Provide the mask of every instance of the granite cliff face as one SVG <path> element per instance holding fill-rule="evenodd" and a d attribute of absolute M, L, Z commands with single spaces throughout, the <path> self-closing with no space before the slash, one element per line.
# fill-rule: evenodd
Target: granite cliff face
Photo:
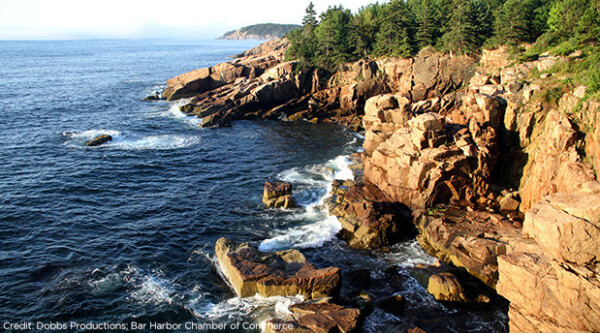
<path fill-rule="evenodd" d="M 418 241 L 425 250 L 451 266 L 466 271 L 510 302 L 510 332 L 571 332 L 600 331 L 600 234 L 600 183 L 597 178 L 600 167 L 600 103 L 583 99 L 586 87 L 572 86 L 558 100 L 550 101 L 544 97 L 557 81 L 545 71 L 562 62 L 578 61 L 573 57 L 543 56 L 537 61 L 512 64 L 503 49 L 484 51 L 480 59 L 453 56 L 425 50 L 412 59 L 363 60 L 341 66 L 335 74 L 300 69 L 297 62 L 284 62 L 285 39 L 269 42 L 231 62 L 184 74 L 169 81 L 162 97 L 169 99 L 193 97 L 181 110 L 202 118 L 202 126 L 224 126 L 237 119 L 280 119 L 290 121 L 337 122 L 365 132 L 364 151 L 360 157 L 364 170 L 364 181 L 356 184 L 335 181 L 332 199 L 328 203 L 331 213 L 339 217 L 343 230 L 339 235 L 353 247 L 361 249 L 384 248 L 412 232 L 406 224 L 416 227 Z M 456 280 L 443 271 L 436 283 L 457 284 Z M 463 287 L 440 286 L 436 289 L 465 291 Z"/>

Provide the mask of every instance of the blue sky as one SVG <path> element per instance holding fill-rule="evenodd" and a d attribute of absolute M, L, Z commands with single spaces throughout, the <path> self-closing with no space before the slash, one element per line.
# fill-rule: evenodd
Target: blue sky
<path fill-rule="evenodd" d="M 215 38 L 229 30 L 256 23 L 300 23 L 306 7 L 310 1 L 255 0 L 251 1 L 215 0 L 211 1 L 201 0 L 94 0 L 0 0 L 0 39 L 65 39 L 98 38 Z M 315 7 L 318 13 L 324 11 L 328 6 L 341 4 L 355 11 L 362 6 L 377 1 L 365 0 L 345 0 L 327 1 L 314 1 Z"/>

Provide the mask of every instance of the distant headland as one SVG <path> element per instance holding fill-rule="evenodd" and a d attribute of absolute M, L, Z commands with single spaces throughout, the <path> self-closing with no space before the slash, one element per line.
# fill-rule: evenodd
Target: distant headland
<path fill-rule="evenodd" d="M 290 24 L 282 24 L 267 23 L 263 24 L 257 24 L 244 27 L 237 30 L 229 31 L 217 39 L 234 40 L 243 40 L 248 39 L 267 40 L 284 37 L 288 32 L 301 27 L 300 25 Z"/>

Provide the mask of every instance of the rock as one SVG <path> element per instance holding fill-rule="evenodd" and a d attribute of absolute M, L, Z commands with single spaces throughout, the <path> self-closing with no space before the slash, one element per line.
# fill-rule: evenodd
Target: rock
<path fill-rule="evenodd" d="M 417 239 L 419 243 L 427 252 L 443 261 L 465 269 L 472 275 L 476 277 L 489 287 L 494 288 L 498 277 L 497 256 L 507 253 L 511 246 L 512 241 L 521 239 L 521 231 L 510 222 L 500 215 L 487 212 L 462 210 L 449 207 L 415 212 L 415 223 L 419 232 Z"/>
<path fill-rule="evenodd" d="M 342 333 L 359 331 L 362 318 L 360 310 L 351 308 L 347 308 L 339 305 L 326 302 L 306 302 L 295 304 L 289 307 L 291 314 L 284 318 L 276 318 L 266 321 L 266 332 L 280 333 L 301 332 L 315 332 L 319 333 L 326 332 L 338 332 Z"/>
<path fill-rule="evenodd" d="M 499 92 L 498 88 L 494 85 L 489 84 L 491 85 L 486 85 L 479 87 L 479 92 L 486 95 L 493 96 L 497 95 Z"/>
<path fill-rule="evenodd" d="M 580 266 L 588 266 L 593 265 L 599 260 L 600 248 L 600 188 L 593 189 L 593 185 L 600 186 L 599 182 L 585 184 L 584 189 L 574 192 L 552 194 L 532 207 L 525 215 L 523 226 L 523 235 L 532 238 L 551 256 L 563 262 L 570 263 Z"/>
<path fill-rule="evenodd" d="M 509 320 L 510 332 L 600 332 L 600 280 L 598 276 L 600 261 L 597 257 L 599 246 L 598 236 L 600 221 L 600 182 L 591 182 L 583 184 L 578 191 L 556 193 L 546 197 L 531 208 L 526 215 L 522 234 L 529 239 L 513 240 L 511 244 L 533 241 L 533 245 L 525 248 L 516 248 L 498 257 L 499 279 L 497 285 L 497 292 L 510 301 Z"/>
<path fill-rule="evenodd" d="M 513 81 L 508 84 L 508 91 L 513 94 L 515 94 L 519 92 L 523 88 L 523 84 L 521 82 L 517 81 Z"/>
<path fill-rule="evenodd" d="M 340 204 L 330 206 L 330 214 L 337 216 L 343 228 L 338 236 L 348 241 L 351 247 L 361 249 L 377 249 L 392 244 L 404 235 L 408 235 L 412 227 L 410 219 L 410 213 L 404 210 L 396 203 L 390 202 L 378 188 L 372 184 L 366 183 L 359 183 L 352 185 L 338 200 Z"/>
<path fill-rule="evenodd" d="M 576 97 L 580 99 L 584 98 L 586 93 L 587 87 L 585 86 L 579 86 L 574 90 L 573 95 Z"/>
<path fill-rule="evenodd" d="M 427 332 L 419 328 L 420 327 L 414 327 L 416 328 L 412 328 L 407 331 L 407 333 L 427 333 Z"/>
<path fill-rule="evenodd" d="M 294 198 L 292 196 L 292 185 L 288 183 L 282 182 L 270 182 L 266 181 L 264 188 L 262 201 L 267 207 L 278 208 L 282 207 L 285 208 L 292 208 L 296 206 Z"/>
<path fill-rule="evenodd" d="M 520 203 L 515 197 L 514 194 L 508 194 L 504 196 L 499 200 L 499 202 L 501 211 L 517 211 L 519 207 Z"/>
<path fill-rule="evenodd" d="M 432 275 L 429 279 L 428 283 L 427 290 L 435 299 L 439 301 L 456 302 L 468 302 L 464 294 L 462 286 L 459 282 L 457 278 L 453 274 L 445 272 L 446 273 L 441 273 Z"/>
<path fill-rule="evenodd" d="M 400 315 L 404 312 L 406 305 L 406 299 L 402 295 L 398 294 L 399 295 L 395 295 L 385 298 L 377 305 L 386 312 L 396 315 Z"/>
<path fill-rule="evenodd" d="M 574 192 L 584 183 L 595 180 L 593 172 L 589 166 L 580 162 L 582 158 L 577 150 L 578 134 L 566 116 L 555 111 L 550 111 L 547 115 L 538 136 L 533 138 L 532 146 L 535 146 L 535 150 L 531 151 L 528 162 L 523 171 L 519 192 L 521 199 L 520 211 L 525 212 L 545 196 L 556 192 Z"/>
<path fill-rule="evenodd" d="M 557 60 L 549 58 L 546 58 L 537 64 L 537 67 L 540 72 L 548 70 L 554 66 L 556 64 Z"/>
<path fill-rule="evenodd" d="M 546 79 L 552 76 L 552 73 L 542 73 L 541 75 L 540 73 L 540 78 L 542 79 Z"/>
<path fill-rule="evenodd" d="M 102 135 L 100 135 L 89 141 L 85 144 L 85 146 L 92 147 L 99 146 L 104 144 L 108 142 L 113 140 L 112 136 L 104 134 Z"/>
<path fill-rule="evenodd" d="M 222 237 L 216 242 L 215 253 L 221 270 L 232 286 L 238 297 L 249 297 L 258 294 L 265 297 L 276 296 L 289 296 L 302 295 L 307 298 L 318 298 L 338 294 L 341 280 L 340 268 L 332 267 L 317 269 L 297 250 L 290 250 L 272 253 L 264 253 L 247 244 L 236 244 Z"/>
<path fill-rule="evenodd" d="M 486 75 L 479 74 L 475 74 L 471 79 L 469 85 L 478 87 L 479 86 L 483 86 L 489 83 L 490 77 Z"/>
<path fill-rule="evenodd" d="M 581 50 L 577 50 L 573 52 L 567 56 L 571 59 L 577 59 L 582 58 L 583 54 L 583 51 Z"/>
<path fill-rule="evenodd" d="M 149 95 L 144 98 L 145 101 L 151 101 L 160 100 L 161 98 L 161 96 L 159 92 L 155 92 L 153 95 Z"/>
<path fill-rule="evenodd" d="M 525 101 L 528 101 L 532 98 L 536 91 L 537 91 L 541 90 L 541 86 L 537 84 L 531 84 L 527 86 L 525 86 L 525 87 L 522 91 Z"/>

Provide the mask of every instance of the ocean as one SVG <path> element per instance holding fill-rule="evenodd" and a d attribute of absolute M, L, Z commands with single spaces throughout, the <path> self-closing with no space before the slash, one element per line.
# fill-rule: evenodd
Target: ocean
<path fill-rule="evenodd" d="M 272 121 L 238 121 L 228 128 L 200 129 L 198 119 L 180 113 L 181 102 L 143 101 L 144 97 L 164 88 L 166 80 L 181 73 L 227 61 L 229 57 L 260 43 L 255 41 L 82 40 L 78 41 L 0 41 L 0 323 L 6 331 L 164 330 L 168 331 L 259 332 L 261 323 L 272 315 L 285 313 L 289 304 L 300 301 L 299 297 L 237 298 L 221 276 L 214 257 L 214 243 L 221 237 L 255 244 L 263 251 L 299 248 L 317 267 L 336 266 L 346 271 L 363 268 L 370 269 L 374 295 L 401 294 L 407 299 L 407 310 L 400 318 L 376 308 L 363 325 L 367 332 L 399 332 L 417 326 L 431 332 L 507 332 L 506 309 L 484 308 L 478 310 L 447 307 L 435 301 L 407 271 L 415 265 L 435 263 L 413 240 L 398 244 L 385 254 L 353 250 L 334 237 L 341 225 L 321 206 L 333 179 L 352 179 L 348 156 L 361 149 L 362 137 L 338 125 Z M 265 180 L 283 180 L 293 183 L 298 209 L 265 209 L 260 201 Z M 101 147 L 85 147 L 85 142 L 101 134 L 110 134 L 115 140 Z M 403 279 L 389 280 L 383 271 L 395 264 Z"/>

